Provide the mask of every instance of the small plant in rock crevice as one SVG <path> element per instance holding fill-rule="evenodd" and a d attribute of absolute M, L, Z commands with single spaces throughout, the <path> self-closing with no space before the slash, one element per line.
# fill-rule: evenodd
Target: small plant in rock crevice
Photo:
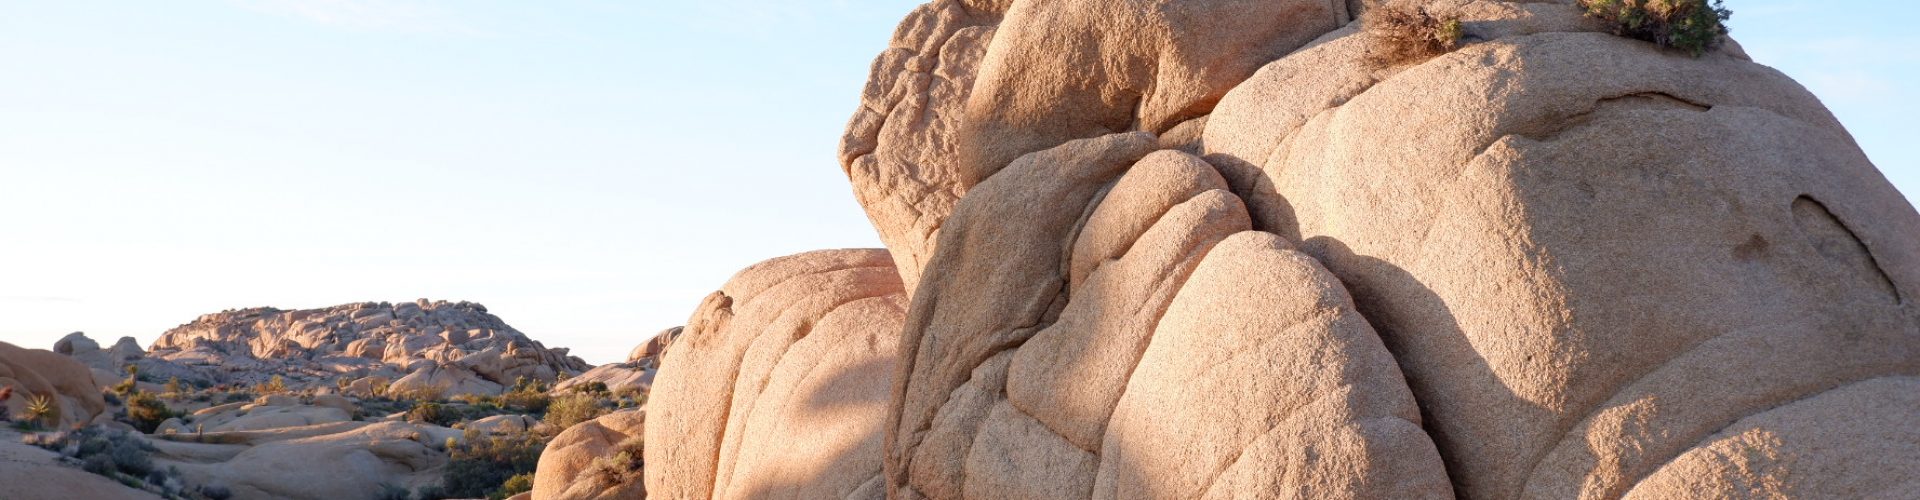
<path fill-rule="evenodd" d="M 1430 59 L 1458 48 L 1461 40 L 1465 36 L 1464 25 L 1458 17 L 1437 15 L 1419 3 L 1397 2 L 1365 11 L 1361 23 L 1369 41 L 1365 62 L 1371 67 L 1382 68 Z"/>
<path fill-rule="evenodd" d="M 1721 45 L 1729 31 L 1725 23 L 1732 15 L 1721 0 L 1669 0 L 1579 0 L 1587 16 L 1607 22 L 1615 35 L 1652 42 L 1658 45 L 1683 50 L 1696 57 Z"/>

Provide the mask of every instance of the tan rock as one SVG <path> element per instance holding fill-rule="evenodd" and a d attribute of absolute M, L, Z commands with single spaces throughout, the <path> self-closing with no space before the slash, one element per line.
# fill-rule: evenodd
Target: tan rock
<path fill-rule="evenodd" d="M 537 419 L 524 415 L 495 415 L 476 420 L 465 425 L 465 429 L 487 434 L 515 434 L 525 432 L 539 423 Z"/>
<path fill-rule="evenodd" d="M 643 498 L 647 496 L 644 481 L 610 482 L 609 478 L 590 473 L 596 459 L 605 459 L 623 451 L 631 454 L 633 450 L 621 450 L 623 444 L 630 445 L 642 437 L 646 423 L 646 412 L 638 410 L 615 412 L 567 429 L 551 440 L 540 456 L 531 497 L 542 500 L 589 500 L 627 498 Z"/>
<path fill-rule="evenodd" d="M 1842 436 L 1897 436 L 1920 421 L 1874 414 L 1831 431 L 1796 426 L 1737 428 L 1778 408 L 1805 408 L 1801 414 L 1851 414 L 1860 396 L 1822 396 L 1869 380 L 1920 373 L 1920 321 L 1907 298 L 1920 282 L 1920 216 L 1885 180 L 1815 97 L 1777 71 L 1750 62 L 1734 47 L 1696 59 L 1642 42 L 1589 31 L 1576 10 L 1567 5 L 1451 2 L 1468 15 L 1465 31 L 1478 42 L 1434 59 L 1372 74 L 1357 67 L 1367 44 L 1348 31 L 1270 65 L 1223 99 L 1207 125 L 1205 148 L 1216 165 L 1239 164 L 1236 186 L 1256 214 L 1256 226 L 1295 240 L 1340 278 L 1400 362 L 1461 495 L 1474 498 L 1663 496 L 1687 487 L 1744 489 L 1767 473 L 1717 453 L 1751 449 L 1783 474 L 1822 479 L 1802 484 L 1814 493 L 1845 485 L 1891 485 L 1884 472 L 1832 466 L 1825 452 L 1810 446 L 1762 442 L 1783 435 L 1836 444 Z M 1905 463 L 1904 454 L 1857 443 L 1862 462 Z"/>
<path fill-rule="evenodd" d="M 276 430 L 208 433 L 197 438 L 208 442 L 191 442 L 196 436 L 174 436 L 187 441 L 154 440 L 156 465 L 177 469 L 189 484 L 212 484 L 229 486 L 237 499 L 306 499 L 373 498 L 383 483 L 409 489 L 439 481 L 440 468 L 446 463 L 446 454 L 434 448 L 459 432 L 435 426 L 391 422 L 387 423 L 342 422 L 330 424 Z"/>
<path fill-rule="evenodd" d="M 0 341 L 0 388 L 12 388 L 12 396 L 0 402 L 13 418 L 23 418 L 26 409 L 34 397 L 46 397 L 56 408 L 56 421 L 50 423 L 62 428 L 91 422 L 107 408 L 90 369 L 67 356 L 46 350 L 25 349 Z"/>
<path fill-rule="evenodd" d="M 159 500 L 160 496 L 125 486 L 116 481 L 61 463 L 59 454 L 22 443 L 22 436 L 8 428 L 0 428 L 0 484 L 5 486 L 0 494 L 8 498 L 28 499 Z"/>
<path fill-rule="evenodd" d="M 848 125 L 840 156 L 856 195 L 898 263 L 907 288 L 915 289 L 943 222 L 967 191 L 1021 155 L 1077 139 L 1128 131 L 1173 132 L 1179 124 L 1204 116 L 1221 96 L 1260 66 L 1353 19 L 1347 2 L 1292 0 L 1266 2 L 1194 1 L 1108 2 L 1104 1 L 1026 2 L 936 0 L 920 7 L 900 24 L 888 49 L 876 58 L 860 107 Z M 1197 138 L 1198 125 L 1180 129 L 1181 137 Z"/>
<path fill-rule="evenodd" d="M 941 498 L 1449 497 L 1452 488 L 1394 361 L 1333 279 L 1315 263 L 1272 234 L 1251 232 L 1248 212 L 1211 165 L 1174 150 L 1147 153 L 1159 143 L 1146 134 L 1124 134 L 1077 141 L 1023 157 L 973 190 L 948 221 L 908 318 L 903 356 L 909 354 L 888 456 L 889 487 L 895 496 Z"/>
<path fill-rule="evenodd" d="M 892 258 L 883 250 L 828 250 L 772 259 L 743 270 L 704 302 L 688 322 L 684 334 L 668 351 L 649 402 L 645 455 L 647 491 L 668 498 L 746 498 L 769 497 L 816 498 L 879 498 L 885 494 L 878 481 L 894 354 L 905 298 Z"/>

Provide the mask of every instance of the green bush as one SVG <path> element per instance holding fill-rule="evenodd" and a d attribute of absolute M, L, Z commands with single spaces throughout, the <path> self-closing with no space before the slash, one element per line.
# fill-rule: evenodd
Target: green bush
<path fill-rule="evenodd" d="M 1732 14 L 1720 0 L 1679 0 L 1580 0 L 1588 16 L 1607 22 L 1616 35 L 1652 42 L 1661 46 L 1684 50 L 1697 57 L 1720 45 L 1729 31 L 1725 24 Z"/>
<path fill-rule="evenodd" d="M 490 500 L 504 500 L 515 495 L 526 492 L 531 491 L 534 473 L 521 473 L 513 476 L 509 478 L 502 484 L 500 488 L 489 494 L 487 498 Z"/>
<path fill-rule="evenodd" d="M 461 420 L 461 416 L 458 412 L 454 411 L 439 403 L 433 402 L 420 402 L 407 412 L 406 417 L 407 422 L 426 423 L 442 426 L 450 426 Z"/>
<path fill-rule="evenodd" d="M 568 394 L 553 399 L 543 420 L 558 430 L 563 430 L 572 426 L 598 417 L 606 412 L 598 398 L 584 394 Z"/>
<path fill-rule="evenodd" d="M 484 436 L 474 431 L 468 431 L 463 439 L 450 448 L 450 459 L 443 472 L 441 488 L 447 496 L 457 498 L 471 498 L 490 497 L 507 487 L 510 479 L 520 475 L 531 475 L 547 442 L 538 436 L 528 433 L 493 436 Z"/>
<path fill-rule="evenodd" d="M 1426 60 L 1454 50 L 1464 36 L 1464 26 L 1457 16 L 1437 16 L 1420 4 L 1398 2 L 1368 10 L 1362 17 L 1362 27 L 1368 36 L 1369 43 L 1365 62 L 1372 67 L 1382 68 Z"/>
<path fill-rule="evenodd" d="M 23 441 L 28 444 L 71 456 L 80 461 L 83 469 L 96 474 L 120 480 L 132 479 L 137 482 L 155 471 L 151 456 L 155 450 L 152 445 L 127 432 L 94 426 L 69 431 L 31 435 Z"/>
<path fill-rule="evenodd" d="M 413 497 L 407 489 L 390 483 L 383 483 L 379 485 L 379 490 L 374 497 L 378 500 L 411 500 Z"/>
<path fill-rule="evenodd" d="M 143 433 L 153 433 L 161 423 L 168 419 L 180 415 L 170 410 L 156 395 L 148 393 L 137 393 L 126 400 L 125 412 L 128 422 Z"/>
<path fill-rule="evenodd" d="M 589 478 L 597 487 L 606 488 L 627 484 L 642 480 L 644 439 L 638 435 L 619 442 L 611 454 L 593 459 L 582 473 L 582 477 Z"/>
<path fill-rule="evenodd" d="M 543 392 L 536 392 L 532 390 L 523 390 L 517 389 L 501 395 L 498 399 L 500 406 L 511 410 L 532 413 L 539 413 L 547 411 L 551 402 L 550 397 Z"/>

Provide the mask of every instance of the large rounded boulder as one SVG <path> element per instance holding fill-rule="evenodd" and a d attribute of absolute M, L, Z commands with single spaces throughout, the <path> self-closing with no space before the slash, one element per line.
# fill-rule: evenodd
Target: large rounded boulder
<path fill-rule="evenodd" d="M 906 298 L 892 257 L 882 249 L 816 251 L 770 260 L 744 269 L 704 301 L 664 357 L 649 399 L 645 434 L 646 492 L 665 498 L 883 498 L 882 450 Z"/>

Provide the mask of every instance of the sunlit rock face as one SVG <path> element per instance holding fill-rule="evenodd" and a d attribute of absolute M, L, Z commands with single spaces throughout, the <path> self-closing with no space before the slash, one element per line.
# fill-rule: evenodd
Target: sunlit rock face
<path fill-rule="evenodd" d="M 882 249 L 817 251 L 769 260 L 742 270 L 703 302 L 664 357 L 649 400 L 645 428 L 645 491 L 662 498 L 878 498 L 884 495 L 882 447 L 906 298 L 891 256 Z"/>
<path fill-rule="evenodd" d="M 523 378 L 551 382 L 561 374 L 575 374 L 591 367 L 564 348 L 548 348 L 488 312 L 484 306 L 468 302 L 422 301 L 390 303 L 359 303 L 311 310 L 241 309 L 206 315 L 164 333 L 138 365 L 155 370 L 189 368 L 189 375 L 221 383 L 258 384 L 277 374 L 295 384 L 330 384 L 338 378 L 383 377 L 392 380 L 393 391 L 496 394 Z"/>
<path fill-rule="evenodd" d="M 1900 495 L 1920 486 L 1901 471 L 1920 465 L 1912 387 L 1920 370 L 1920 317 L 1909 299 L 1920 279 L 1920 219 L 1813 96 L 1780 73 L 1750 61 L 1735 43 L 1698 57 L 1611 35 L 1568 2 L 1443 1 L 1409 2 L 1462 21 L 1462 46 L 1438 57 L 1382 67 L 1366 63 L 1378 41 L 1350 22 L 1363 6 L 1164 2 L 932 2 L 910 17 L 880 60 L 843 149 L 851 181 L 914 293 L 906 315 L 885 450 L 887 491 L 901 498 L 1116 497 L 1596 497 Z M 1234 14 L 1184 37 L 1183 11 Z M 1182 71 L 1181 54 L 1206 54 L 1210 71 Z"/>
<path fill-rule="evenodd" d="M 1920 317 L 1909 298 L 1920 278 L 1920 219 L 1814 97 L 1779 73 L 1750 61 L 1735 43 L 1699 57 L 1612 35 L 1569 2 L 1400 1 L 1461 22 L 1460 46 L 1434 57 L 1378 64 L 1379 38 L 1352 22 L 1375 2 L 1013 2 L 932 1 L 910 15 L 880 58 L 843 143 L 842 163 L 895 265 L 810 253 L 749 269 L 705 303 L 665 362 L 652 418 L 647 472 L 649 491 L 675 497 L 753 497 L 771 491 L 896 498 L 1551 498 L 1911 495 L 1920 485 L 1906 470 L 1919 468 Z M 884 424 L 832 435 L 854 444 L 798 447 L 800 469 L 765 468 L 766 444 L 794 406 L 779 399 L 812 388 L 777 369 L 821 328 L 876 332 L 892 371 L 885 399 L 868 384 L 835 392 L 870 395 L 844 415 L 864 424 L 881 412 Z M 868 319 L 826 322 L 835 304 L 884 295 L 860 272 L 894 272 L 912 300 Z M 768 294 L 769 283 L 804 283 Z"/>

